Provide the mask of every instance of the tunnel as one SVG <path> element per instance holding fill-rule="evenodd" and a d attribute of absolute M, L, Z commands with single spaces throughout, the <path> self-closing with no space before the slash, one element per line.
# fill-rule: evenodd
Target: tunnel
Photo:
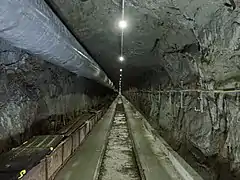
<path fill-rule="evenodd" d="M 121 180 L 125 179 L 166 180 L 172 179 L 197 180 L 240 180 L 240 4 L 240 0 L 63 0 L 0 0 L 0 176 L 0 180 L 13 180 L 17 179 L 30 180 L 73 180 L 77 179 L 88 180 Z"/>

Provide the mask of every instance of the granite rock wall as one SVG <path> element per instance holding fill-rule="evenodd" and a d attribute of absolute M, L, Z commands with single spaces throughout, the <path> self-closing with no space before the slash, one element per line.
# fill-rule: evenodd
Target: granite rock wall
<path fill-rule="evenodd" d="M 106 103 L 106 105 L 111 102 L 112 92 L 108 89 L 90 80 L 75 75 L 61 68 L 55 66 L 25 52 L 11 46 L 8 42 L 1 40 L 0 43 L 0 142 L 1 140 L 0 151 L 4 151 L 8 148 L 18 144 L 27 139 L 27 137 L 32 135 L 31 129 L 34 123 L 38 122 L 51 116 L 67 114 L 78 111 L 85 111 L 95 109 L 102 103 Z"/>

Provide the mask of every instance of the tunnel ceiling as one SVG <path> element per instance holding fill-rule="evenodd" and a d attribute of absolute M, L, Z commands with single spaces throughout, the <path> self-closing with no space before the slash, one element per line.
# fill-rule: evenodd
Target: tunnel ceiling
<path fill-rule="evenodd" d="M 201 54 L 208 45 L 205 36 L 209 29 L 209 24 L 213 24 L 215 19 L 219 20 L 218 16 L 223 13 L 232 13 L 230 8 L 223 4 L 229 1 L 219 0 L 133 0 L 126 0 L 125 11 L 125 15 L 128 22 L 129 26 L 125 32 L 124 41 L 124 52 L 127 60 L 122 64 L 117 60 L 120 50 L 120 32 L 117 26 L 118 19 L 121 17 L 121 1 L 117 0 L 53 0 L 49 3 L 55 11 L 73 32 L 80 41 L 87 49 L 94 58 L 103 68 L 112 79 L 117 82 L 119 74 L 119 68 L 124 67 L 124 79 L 133 79 L 138 76 L 151 69 L 155 69 L 166 70 L 173 79 L 179 76 L 175 68 L 170 66 L 177 63 L 185 58 L 184 52 L 192 55 Z M 216 23 L 211 30 L 218 31 Z M 182 76 L 188 76 L 189 72 L 185 73 L 179 72 Z M 188 65 L 184 65 L 188 70 Z"/>

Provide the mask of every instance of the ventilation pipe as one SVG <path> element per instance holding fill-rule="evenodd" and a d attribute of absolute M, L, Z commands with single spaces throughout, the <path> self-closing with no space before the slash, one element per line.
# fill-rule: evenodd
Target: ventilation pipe
<path fill-rule="evenodd" d="M 113 84 L 104 72 L 84 49 L 53 12 L 44 0 L 0 0 L 0 37 L 10 42 L 15 46 L 38 56 L 47 61 L 56 65 L 61 66 L 78 75 L 93 79 L 108 87 L 113 88 Z"/>

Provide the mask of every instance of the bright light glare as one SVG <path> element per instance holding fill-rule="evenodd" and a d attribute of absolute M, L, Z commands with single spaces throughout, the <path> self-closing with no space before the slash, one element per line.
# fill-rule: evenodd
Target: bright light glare
<path fill-rule="evenodd" d="M 120 56 L 119 59 L 120 61 L 124 61 L 124 57 L 122 56 Z"/>
<path fill-rule="evenodd" d="M 122 77 L 122 74 L 120 74 L 120 77 Z"/>
<path fill-rule="evenodd" d="M 120 69 L 120 72 L 122 72 L 122 69 Z"/>
<path fill-rule="evenodd" d="M 119 28 L 124 29 L 127 27 L 127 22 L 124 20 L 120 20 L 118 24 Z"/>

